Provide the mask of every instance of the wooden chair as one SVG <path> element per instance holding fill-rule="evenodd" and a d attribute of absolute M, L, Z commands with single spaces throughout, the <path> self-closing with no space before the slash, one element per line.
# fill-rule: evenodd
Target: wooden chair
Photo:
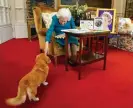
<path fill-rule="evenodd" d="M 47 30 L 47 28 L 45 28 L 45 24 L 43 23 L 41 14 L 44 13 L 49 13 L 56 12 L 56 10 L 47 6 L 43 5 L 40 5 L 33 8 L 33 14 L 35 26 L 38 36 L 40 49 L 41 54 L 44 50 L 45 46 L 45 38 Z M 55 41 L 55 39 L 53 35 L 52 38 L 50 45 L 49 43 L 49 53 L 53 58 L 54 56 L 55 67 L 57 64 L 57 57 L 65 54 L 64 48 L 60 47 Z M 54 36 L 54 33 L 53 34 Z"/>

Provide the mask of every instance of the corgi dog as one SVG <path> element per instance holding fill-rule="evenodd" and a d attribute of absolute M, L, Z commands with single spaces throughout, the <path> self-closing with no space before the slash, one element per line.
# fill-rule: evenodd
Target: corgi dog
<path fill-rule="evenodd" d="M 26 97 L 28 97 L 31 102 L 31 100 L 35 101 L 39 101 L 39 99 L 40 98 L 36 97 L 37 91 L 37 87 L 41 85 L 39 84 L 48 85 L 48 82 L 46 82 L 46 79 L 48 75 L 49 69 L 48 65 L 51 61 L 49 57 L 43 53 L 42 53 L 36 56 L 36 62 L 32 70 L 22 78 L 19 82 L 17 96 L 13 98 L 6 99 L 6 104 L 12 106 L 16 106 L 20 105 L 26 101 Z"/>

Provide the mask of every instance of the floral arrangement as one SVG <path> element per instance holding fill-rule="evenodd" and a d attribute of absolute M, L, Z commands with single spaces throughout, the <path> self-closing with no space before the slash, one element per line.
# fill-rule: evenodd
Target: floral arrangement
<path fill-rule="evenodd" d="M 77 3 L 76 5 L 69 6 L 68 8 L 69 8 L 71 12 L 73 17 L 76 18 L 77 16 L 82 17 L 84 13 L 88 8 L 87 4 L 83 5 L 80 5 L 80 7 Z"/>

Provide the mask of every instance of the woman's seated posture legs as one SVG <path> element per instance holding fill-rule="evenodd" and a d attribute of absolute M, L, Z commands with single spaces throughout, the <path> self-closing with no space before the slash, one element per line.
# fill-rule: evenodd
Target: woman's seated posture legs
<path fill-rule="evenodd" d="M 77 45 L 73 44 L 69 44 L 68 47 L 69 59 L 69 63 L 72 65 L 76 65 L 77 55 L 77 47 L 78 49 Z"/>

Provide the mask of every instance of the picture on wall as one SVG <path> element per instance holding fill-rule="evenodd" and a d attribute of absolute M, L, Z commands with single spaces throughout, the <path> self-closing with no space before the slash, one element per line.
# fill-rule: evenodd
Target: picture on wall
<path fill-rule="evenodd" d="M 59 4 L 62 5 L 75 5 L 77 0 L 59 0 Z"/>
<path fill-rule="evenodd" d="M 30 0 L 31 5 L 34 5 L 41 2 L 49 6 L 53 6 L 54 0 Z"/>
<path fill-rule="evenodd" d="M 54 0 L 26 0 L 26 4 L 27 14 L 27 18 L 33 18 L 33 10 L 32 10 L 34 6 L 35 6 L 39 3 L 43 3 L 50 7 L 54 8 L 54 3 L 55 5 Z"/>
<path fill-rule="evenodd" d="M 97 11 L 97 17 L 102 17 L 104 20 L 103 25 L 103 29 L 106 30 L 110 30 L 112 34 L 113 33 L 116 31 L 114 31 L 115 29 L 115 24 L 116 10 L 114 9 L 106 9 L 98 8 Z"/>

